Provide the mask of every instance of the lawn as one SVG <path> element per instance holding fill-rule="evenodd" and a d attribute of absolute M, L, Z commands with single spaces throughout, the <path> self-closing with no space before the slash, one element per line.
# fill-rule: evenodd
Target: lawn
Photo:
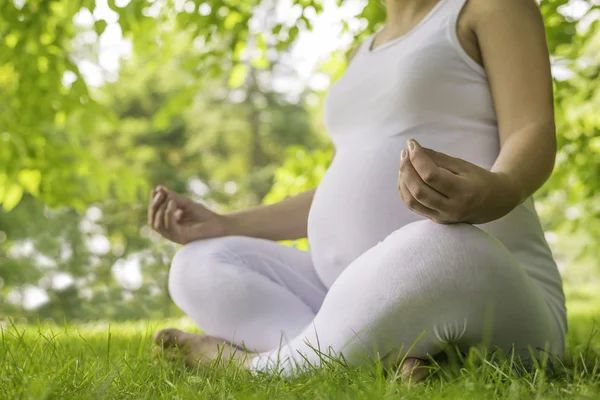
<path fill-rule="evenodd" d="M 434 367 L 432 378 L 422 384 L 408 385 L 383 372 L 375 364 L 372 368 L 357 370 L 339 364 L 292 379 L 265 375 L 253 376 L 238 369 L 191 371 L 165 364 L 153 364 L 151 337 L 155 329 L 171 325 L 190 327 L 190 321 L 148 321 L 111 324 L 107 323 L 15 325 L 8 321 L 3 324 L 0 343 L 0 399 L 125 399 L 129 398 L 210 399 L 334 399 L 359 398 L 375 399 L 408 398 L 507 398 L 516 399 L 539 398 L 600 398 L 600 335 L 593 334 L 600 319 L 600 292 L 597 285 L 568 290 L 570 329 L 568 340 L 568 353 L 552 372 L 541 369 L 523 374 L 506 365 L 486 362 L 468 361 L 461 367 Z"/>

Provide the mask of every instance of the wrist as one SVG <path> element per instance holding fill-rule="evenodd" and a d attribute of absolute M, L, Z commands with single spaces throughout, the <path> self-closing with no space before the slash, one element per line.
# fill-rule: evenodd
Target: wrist
<path fill-rule="evenodd" d="M 221 237 L 230 235 L 229 220 L 223 215 L 213 213 L 212 216 L 203 222 L 195 223 L 191 228 L 188 242 L 198 240 Z"/>
<path fill-rule="evenodd" d="M 497 200 L 499 200 L 504 208 L 509 212 L 520 204 L 524 199 L 520 192 L 518 183 L 514 176 L 508 173 L 502 172 L 492 172 L 495 178 L 494 186 L 498 189 L 496 192 Z"/>
<path fill-rule="evenodd" d="M 217 218 L 219 220 L 220 230 L 220 236 L 229 236 L 242 235 L 241 220 L 240 215 L 237 213 L 218 215 Z"/>

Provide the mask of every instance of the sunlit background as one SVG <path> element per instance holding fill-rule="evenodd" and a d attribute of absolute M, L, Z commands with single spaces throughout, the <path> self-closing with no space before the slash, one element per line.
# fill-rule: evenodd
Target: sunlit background
<path fill-rule="evenodd" d="M 331 148 L 321 121 L 321 103 L 328 88 L 344 70 L 348 51 L 382 24 L 385 11 L 378 1 L 294 1 L 88 0 L 84 2 L 8 0 L 0 10 L 0 178 L 0 316 L 28 319 L 126 319 L 170 317 L 180 315 L 167 296 L 166 279 L 169 261 L 178 247 L 160 238 L 144 224 L 149 189 L 160 182 L 222 212 L 279 200 L 317 185 L 331 158 Z M 560 151 L 555 174 L 538 195 L 538 210 L 570 294 L 577 292 L 580 299 L 600 287 L 600 195 L 600 90 L 597 83 L 600 72 L 600 1 L 541 1 L 553 63 Z M 288 244 L 307 248 L 304 241 Z"/>

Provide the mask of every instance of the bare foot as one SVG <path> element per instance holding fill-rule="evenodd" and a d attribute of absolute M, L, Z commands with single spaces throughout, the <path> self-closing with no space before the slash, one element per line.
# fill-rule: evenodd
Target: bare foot
<path fill-rule="evenodd" d="M 425 380 L 429 375 L 429 370 L 427 361 L 417 358 L 406 358 L 400 368 L 401 375 L 404 380 L 409 383 L 415 383 Z"/>
<path fill-rule="evenodd" d="M 157 331 L 154 336 L 154 341 L 157 346 L 154 351 L 156 355 L 170 361 L 184 360 L 186 366 L 190 368 L 196 367 L 200 364 L 205 365 L 210 365 L 214 360 L 218 360 L 226 363 L 233 360 L 240 360 L 242 365 L 249 366 L 248 358 L 248 353 L 236 346 L 222 339 L 206 335 L 191 333 L 172 328 Z"/>

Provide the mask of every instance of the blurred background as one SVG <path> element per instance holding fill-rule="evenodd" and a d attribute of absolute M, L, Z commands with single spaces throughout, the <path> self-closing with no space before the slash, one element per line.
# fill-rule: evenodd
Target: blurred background
<path fill-rule="evenodd" d="M 317 185 L 331 158 L 331 147 L 321 120 L 321 104 L 328 88 L 344 71 L 348 51 L 382 24 L 386 12 L 378 0 L 0 0 L 0 320 L 9 316 L 19 321 L 166 318 L 180 315 L 165 291 L 168 265 L 178 247 L 157 236 L 145 223 L 149 192 L 154 185 L 163 184 L 223 212 L 279 200 Z M 536 197 L 547 238 L 561 267 L 570 304 L 587 302 L 600 285 L 600 0 L 542 0 L 541 4 L 553 63 L 559 148 L 555 173 Z M 305 240 L 289 244 L 306 248 Z"/>

